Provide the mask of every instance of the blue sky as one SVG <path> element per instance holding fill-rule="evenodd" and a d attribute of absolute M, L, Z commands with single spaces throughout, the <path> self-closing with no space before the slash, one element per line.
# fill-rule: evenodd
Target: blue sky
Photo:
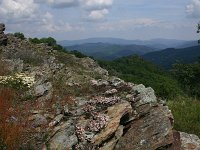
<path fill-rule="evenodd" d="M 140 39 L 144 40 L 157 38 L 180 39 L 189 40 L 198 39 L 199 35 L 196 34 L 196 28 L 197 24 L 200 20 L 200 0 L 25 0 L 0 0 L 0 21 L 6 24 L 7 28 L 7 32 L 22 32 L 29 37 L 44 37 L 51 36 L 59 40 L 67 39 L 68 40 L 89 38 L 92 37 L 112 37 L 130 39 Z"/>

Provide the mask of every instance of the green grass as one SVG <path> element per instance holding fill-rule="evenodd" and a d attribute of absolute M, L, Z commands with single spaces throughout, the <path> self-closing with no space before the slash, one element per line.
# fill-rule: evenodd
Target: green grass
<path fill-rule="evenodd" d="M 174 127 L 176 130 L 198 135 L 200 138 L 200 101 L 195 99 L 183 97 L 180 97 L 174 100 L 168 101 L 168 105 L 171 110 L 175 120 L 175 124 Z"/>

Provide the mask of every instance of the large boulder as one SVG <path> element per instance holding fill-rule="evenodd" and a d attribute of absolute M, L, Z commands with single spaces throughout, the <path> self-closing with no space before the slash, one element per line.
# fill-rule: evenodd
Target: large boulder
<path fill-rule="evenodd" d="M 116 146 L 115 150 L 129 150 L 133 149 L 142 150 L 153 150 L 168 146 L 173 143 L 173 132 L 172 127 L 173 129 L 172 122 L 172 116 L 167 107 L 159 105 L 154 107 L 152 107 L 148 104 L 142 107 L 143 112 L 142 112 L 144 116 L 142 116 L 138 119 L 132 122 L 131 126 L 130 124 L 130 128 L 125 134 L 124 132 L 124 136 L 120 138 L 118 143 Z"/>

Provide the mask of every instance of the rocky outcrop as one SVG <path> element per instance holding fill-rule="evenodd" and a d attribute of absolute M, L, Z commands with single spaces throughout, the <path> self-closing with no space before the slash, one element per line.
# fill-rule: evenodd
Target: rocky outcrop
<path fill-rule="evenodd" d="M 70 143 L 66 141 L 67 145 L 62 144 L 62 147 L 58 148 L 63 149 L 69 148 L 69 144 L 76 149 L 79 150 L 98 149 L 103 150 L 128 150 L 132 149 L 143 150 L 159 149 L 171 147 L 174 141 L 173 132 L 173 117 L 168 107 L 158 103 L 154 94 L 154 90 L 150 88 L 146 88 L 142 85 L 134 85 L 130 83 L 125 83 L 124 81 L 117 78 L 110 78 L 107 82 L 98 80 L 92 80 L 93 86 L 98 87 L 98 96 L 92 98 L 82 105 L 75 108 L 77 112 L 82 109 L 84 111 L 77 116 L 65 116 L 74 123 L 70 125 L 75 127 L 74 134 L 78 137 L 76 143 Z M 57 136 L 54 135 L 47 144 L 51 145 L 60 145 Z M 58 130 L 56 135 L 62 136 L 60 135 L 67 136 L 66 132 L 60 131 Z M 63 128 L 61 127 L 66 121 L 62 121 L 54 128 Z M 106 97 L 102 96 L 106 93 Z"/>
<path fill-rule="evenodd" d="M 141 113 L 145 113 L 144 115 L 137 120 L 133 121 L 133 122 L 130 126 L 127 132 L 124 136 L 120 138 L 118 144 L 117 144 L 115 149 L 118 150 L 122 150 L 138 149 L 136 150 L 158 149 L 164 147 L 166 147 L 173 143 L 173 133 L 172 128 L 173 128 L 171 120 L 173 119 L 173 118 L 167 107 L 159 105 L 152 107 L 147 104 L 142 107 L 143 112 Z M 140 110 L 140 114 L 141 112 L 141 108 L 139 108 Z"/>
<path fill-rule="evenodd" d="M 7 45 L 7 41 L 8 39 L 6 35 L 4 33 L 5 28 L 5 24 L 1 23 L 0 24 L 0 46 L 3 45 Z"/>
<path fill-rule="evenodd" d="M 172 113 L 163 101 L 158 101 L 153 89 L 145 86 L 141 84 L 137 85 L 132 83 L 128 83 L 116 77 L 110 77 L 105 69 L 102 69 L 95 61 L 90 58 L 77 58 L 73 55 L 56 51 L 44 44 L 33 44 L 25 40 L 18 39 L 8 34 L 8 42 L 6 46 L 1 46 L 1 61 L 6 63 L 11 74 L 6 76 L 0 76 L 0 80 L 4 78 L 9 79 L 17 73 L 20 75 L 20 81 L 27 83 L 31 82 L 28 87 L 20 91 L 20 96 L 25 96 L 20 99 L 25 100 L 22 105 L 29 106 L 30 110 L 26 110 L 25 114 L 28 116 L 28 120 L 31 127 L 31 133 L 35 132 L 34 135 L 37 135 L 41 138 L 35 140 L 37 146 L 31 149 L 56 150 L 148 150 L 200 150 L 200 141 L 197 136 L 184 133 L 173 130 L 174 119 Z M 1 35 L 5 29 L 5 25 L 0 25 Z"/>

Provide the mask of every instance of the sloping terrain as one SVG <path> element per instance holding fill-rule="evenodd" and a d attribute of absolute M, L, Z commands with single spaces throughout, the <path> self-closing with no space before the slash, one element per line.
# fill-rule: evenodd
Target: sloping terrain
<path fill-rule="evenodd" d="M 197 136 L 175 131 L 173 129 L 174 120 L 171 112 L 166 105 L 164 101 L 159 101 L 154 94 L 154 90 L 150 87 L 147 88 L 141 84 L 128 83 L 116 77 L 109 76 L 106 70 L 102 69 L 95 61 L 89 58 L 78 58 L 73 55 L 55 50 L 45 44 L 33 44 L 26 40 L 22 40 L 17 38 L 12 35 L 7 35 L 7 43 L 0 44 L 0 64 L 5 70 L 0 73 L 0 90 L 3 91 L 7 89 L 15 90 L 16 96 L 9 100 L 5 92 L 0 92 L 0 104 L 5 104 L 6 101 L 12 100 L 13 104 L 9 107 L 6 105 L 1 105 L 4 110 L 0 109 L 1 113 L 0 118 L 0 133 L 1 137 L 0 144 L 0 148 L 5 149 L 6 146 L 11 149 L 60 150 L 128 150 L 132 149 L 143 150 L 155 150 L 164 149 L 169 150 L 173 149 L 180 150 L 200 149 L 200 141 Z M 22 132 L 5 132 L 4 125 L 17 127 Z M 11 137 L 18 137 L 12 141 L 8 140 Z M 19 111 L 15 110 L 20 107 Z"/>
<path fill-rule="evenodd" d="M 155 49 L 149 47 L 138 45 L 121 45 L 115 44 L 97 43 L 88 43 L 84 44 L 71 46 L 66 47 L 67 50 L 76 50 L 84 54 L 89 56 L 93 56 L 95 58 L 105 60 L 111 60 L 125 56 L 134 55 L 134 54 L 141 55 L 150 52 L 155 51 Z"/>
<path fill-rule="evenodd" d="M 200 57 L 200 46 L 193 46 L 195 47 L 190 47 L 186 48 L 178 49 L 171 48 L 160 51 L 154 52 L 149 53 L 142 56 L 143 58 L 156 64 L 166 69 L 170 69 L 174 63 L 178 63 L 176 62 L 183 63 L 192 63 L 196 61 L 197 61 L 198 57 Z"/>

